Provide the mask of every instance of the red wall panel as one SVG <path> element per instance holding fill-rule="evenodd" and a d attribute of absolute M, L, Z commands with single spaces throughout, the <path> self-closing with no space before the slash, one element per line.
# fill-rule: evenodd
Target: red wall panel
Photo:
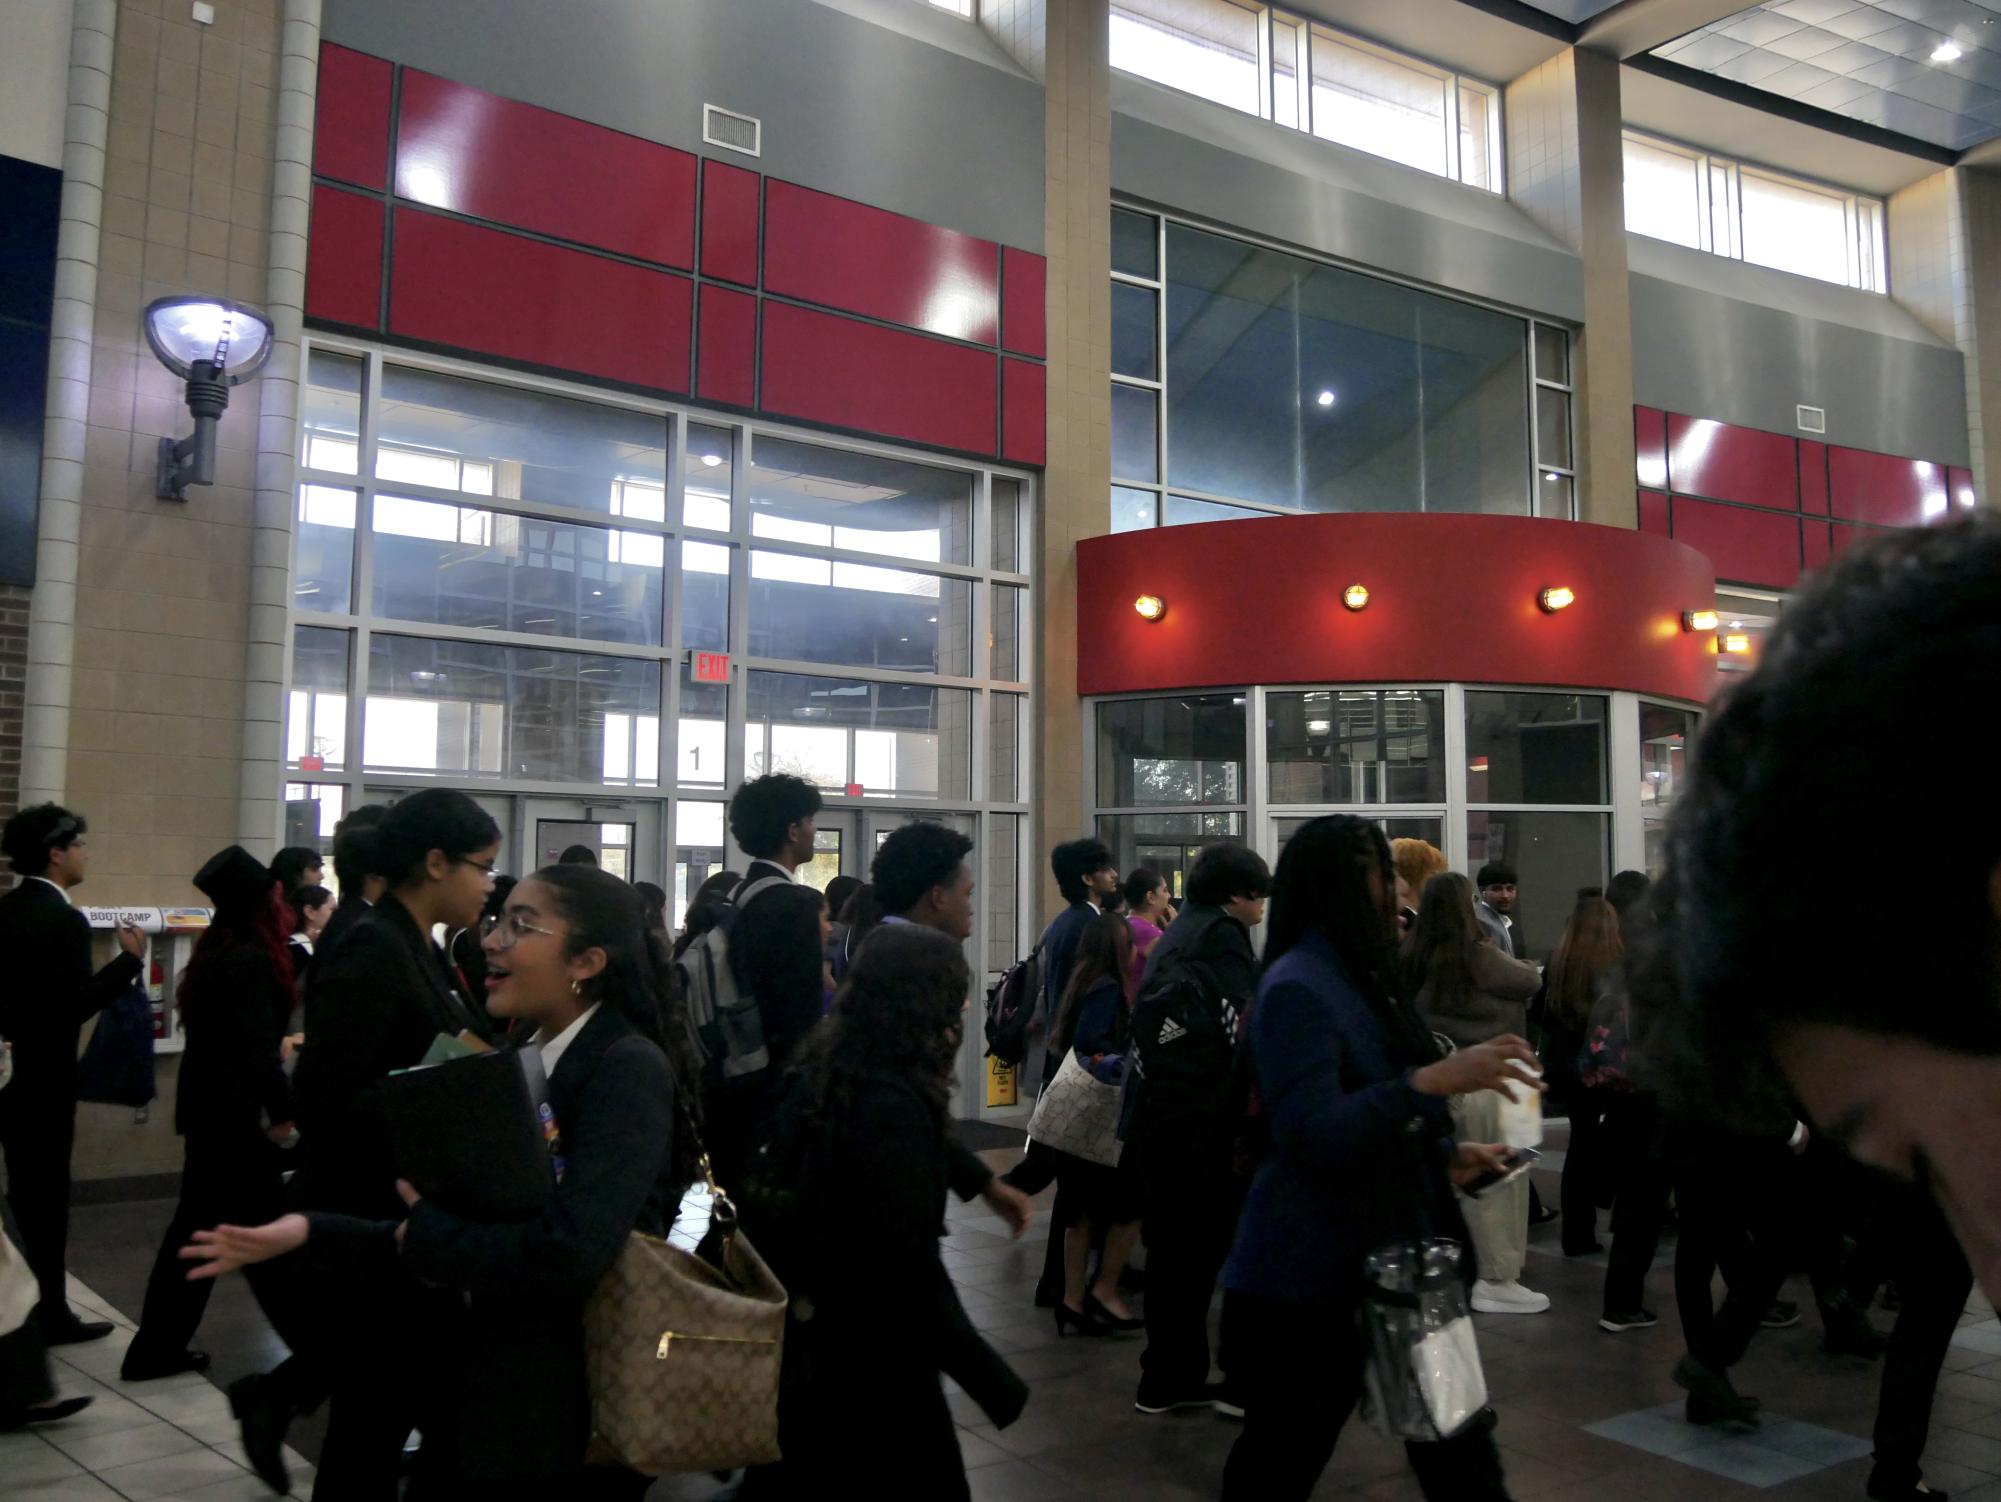
<path fill-rule="evenodd" d="M 757 300 L 750 294 L 706 284 L 700 290 L 696 396 L 703 399 L 749 409 L 755 402 Z"/>
<path fill-rule="evenodd" d="M 995 243 L 785 182 L 766 179 L 764 281 L 765 291 L 977 343 L 993 345 L 997 340 L 999 247 Z"/>
<path fill-rule="evenodd" d="M 304 311 L 307 318 L 374 329 L 379 328 L 385 210 L 382 200 L 315 184 L 313 191 Z"/>
<path fill-rule="evenodd" d="M 1046 389 L 1046 370 L 1044 366 L 1020 360 L 1008 359 L 1002 362 L 1002 458 L 1023 464 L 1040 465 L 1045 462 Z"/>
<path fill-rule="evenodd" d="M 1799 522 L 1795 517 L 1726 505 L 1718 505 L 1677 495 L 1672 502 L 1672 533 L 1675 540 L 1696 548 L 1712 561 L 1717 579 L 1775 588 L 1789 588 L 1797 581 L 1801 566 Z"/>
<path fill-rule="evenodd" d="M 1637 477 L 1640 485 L 1664 490 L 1668 484 L 1666 414 L 1658 409 L 1635 407 L 1635 422 Z"/>
<path fill-rule="evenodd" d="M 757 284 L 759 255 L 759 175 L 753 171 L 706 159 L 702 164 L 701 274 L 749 286 Z"/>
<path fill-rule="evenodd" d="M 1948 470 L 1948 488 L 1954 507 L 1960 509 L 1973 509 L 1978 503 L 1971 470 L 1954 467 Z"/>
<path fill-rule="evenodd" d="M 761 408 L 767 412 L 982 454 L 995 453 L 998 362 L 990 353 L 786 304 L 768 301 L 764 306 L 761 351 Z"/>
<path fill-rule="evenodd" d="M 1798 454 L 1800 509 L 1806 514 L 1826 517 L 1829 509 L 1828 486 L 1827 445 L 1809 440 L 1798 440 Z"/>
<path fill-rule="evenodd" d="M 1678 495 L 1687 494 L 1790 511 L 1798 510 L 1798 481 L 1795 440 L 1786 436 L 1678 414 L 1667 415 L 1669 488 Z"/>
<path fill-rule="evenodd" d="M 1626 529 L 1513 517 L 1424 514 L 1351 514 L 1298 516 L 1153 529 L 1091 538 L 1078 543 L 1078 690 L 1085 694 L 1257 683 L 1423 681 L 1547 684 L 1633 690 L 1702 702 L 1714 685 L 1713 637 L 1681 630 L 1680 614 L 1712 604 L 1715 582 L 1706 559 L 1689 547 Z M 1559 582 L 1577 590 L 1577 604 L 1553 616 L 1537 608 L 1538 591 Z M 1157 624 L 1140 619 L 1132 603 L 1143 592 L 1163 598 L 1168 610 Z M 1339 594 L 1352 581 L 1372 591 L 1366 610 L 1347 612 Z M 1257 629 L 1246 630 L 1247 608 L 1255 612 Z"/>
<path fill-rule="evenodd" d="M 685 278 L 401 207 L 396 214 L 389 333 L 572 372 L 679 393 L 688 387 L 692 284 Z"/>
<path fill-rule="evenodd" d="M 1830 525 L 1831 554 L 1837 556 L 1853 545 L 1877 534 L 1873 529 L 1836 522 Z"/>
<path fill-rule="evenodd" d="M 1041 255 L 1009 247 L 1003 250 L 1002 343 L 1007 350 L 1040 358 L 1046 354 L 1046 261 Z"/>
<path fill-rule="evenodd" d="M 412 70 L 405 69 L 398 125 L 396 193 L 413 201 L 681 268 L 692 268 L 696 158 L 687 153 Z"/>
<path fill-rule="evenodd" d="M 1638 522 L 1640 531 L 1663 537 L 1671 535 L 1668 508 L 1668 496 L 1656 491 L 1642 490 L 1638 493 Z"/>
<path fill-rule="evenodd" d="M 1801 523 L 1802 556 L 1804 569 L 1810 570 L 1823 564 L 1831 557 L 1832 549 L 1829 523 L 1807 520 Z"/>
<path fill-rule="evenodd" d="M 1917 525 L 1944 515 L 1948 509 L 1946 468 L 1933 463 L 1841 447 L 1830 448 L 1830 493 L 1832 513 L 1836 518 L 1886 525 Z"/>
<path fill-rule="evenodd" d="M 315 107 L 314 172 L 377 190 L 386 188 L 393 68 L 388 61 L 332 44 L 322 44 Z"/>

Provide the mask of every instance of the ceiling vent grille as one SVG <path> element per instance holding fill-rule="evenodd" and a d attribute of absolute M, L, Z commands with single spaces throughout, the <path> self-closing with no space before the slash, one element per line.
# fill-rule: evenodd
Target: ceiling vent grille
<path fill-rule="evenodd" d="M 710 104 L 704 104 L 702 138 L 704 143 L 756 157 L 761 155 L 761 120 Z"/>
<path fill-rule="evenodd" d="M 1799 431 L 1823 435 L 1827 432 L 1825 409 L 1816 406 L 1796 405 L 1796 423 Z"/>

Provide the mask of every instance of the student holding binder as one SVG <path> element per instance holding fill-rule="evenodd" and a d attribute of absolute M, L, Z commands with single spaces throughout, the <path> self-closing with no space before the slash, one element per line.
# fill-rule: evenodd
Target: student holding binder
<path fill-rule="evenodd" d="M 539 1216 L 505 1223 L 474 1221 L 441 1208 L 453 1185 L 398 1186 L 409 1211 L 402 1225 L 318 1213 L 287 1216 L 267 1226 L 199 1232 L 186 1252 L 200 1278 L 303 1248 L 311 1267 L 331 1273 L 413 1278 L 448 1291 L 466 1312 L 450 1329 L 432 1380 L 446 1405 L 425 1416 L 425 1444 L 411 1496 L 638 1497 L 646 1478 L 584 1466 L 590 1422 L 584 1363 L 584 1303 L 633 1230 L 664 1235 L 685 1186 L 696 1177 L 694 1133 L 676 1129 L 697 1101 L 679 1082 L 696 1077 L 686 1025 L 670 987 L 664 936 L 646 930 L 637 893 L 598 868 L 550 867 L 518 884 L 485 936 L 489 1010 L 533 1032 L 525 1048 L 539 1048 L 554 1122 L 551 1195 Z M 461 1130 L 481 1135 L 482 1123 L 466 1120 Z"/>

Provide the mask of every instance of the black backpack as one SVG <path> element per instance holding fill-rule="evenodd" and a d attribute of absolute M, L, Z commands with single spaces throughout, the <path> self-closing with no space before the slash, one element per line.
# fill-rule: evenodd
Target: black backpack
<path fill-rule="evenodd" d="M 1139 1091 L 1137 1123 L 1144 1130 L 1214 1127 L 1229 1116 L 1237 1093 L 1237 1006 L 1225 996 L 1202 965 L 1169 959 L 1144 986 L 1132 1009 L 1129 1048 Z"/>
<path fill-rule="evenodd" d="M 1006 971 L 988 992 L 984 1030 L 989 1055 L 1010 1068 L 1018 1067 L 1028 1056 L 1030 1026 L 1040 1000 L 1041 978 L 1041 953 L 1039 948 Z"/>

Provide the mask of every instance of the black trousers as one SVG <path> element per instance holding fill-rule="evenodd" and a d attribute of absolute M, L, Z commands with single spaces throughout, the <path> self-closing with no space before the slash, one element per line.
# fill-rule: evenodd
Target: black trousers
<path fill-rule="evenodd" d="M 75 1110 L 74 1098 L 50 1099 L 27 1096 L 19 1080 L 0 1093 L 0 1136 L 8 1172 L 8 1197 L 21 1235 L 21 1249 L 37 1279 L 40 1292 L 38 1315 L 45 1327 L 68 1316 L 65 1274 Z"/>
<path fill-rule="evenodd" d="M 1914 1485 L 1921 1477 L 1921 1465 L 1938 1381 L 1954 1333 L 1973 1286 L 1973 1274 L 1941 1211 L 1928 1199 L 1908 1191 L 1897 1191 L 1896 1229 L 1885 1249 L 1903 1296 L 1887 1352 L 1874 1433 L 1874 1484 L 1893 1491 Z"/>
<path fill-rule="evenodd" d="M 1231 1373 L 1246 1407 L 1245 1425 L 1227 1460 L 1222 1502 L 1305 1502 L 1325 1469 L 1362 1391 L 1365 1347 L 1354 1309 L 1319 1309 L 1233 1292 L 1226 1304 L 1226 1323 L 1236 1365 Z M 1506 1502 L 1507 1494 L 1490 1411 L 1458 1435 L 1441 1443 L 1407 1445 L 1407 1453 L 1424 1497 L 1435 1502 Z"/>
<path fill-rule="evenodd" d="M 1682 1168 L 1674 1181 L 1681 1220 L 1675 1263 L 1675 1290 L 1687 1352 L 1719 1373 L 1740 1360 L 1784 1280 L 1782 1208 L 1784 1178 L 1791 1166 L 1789 1150 L 1782 1145 L 1737 1143 Z M 1711 1283 L 1720 1266 L 1729 1289 L 1720 1310 L 1712 1304 Z"/>
<path fill-rule="evenodd" d="M 1605 1106 L 1599 1097 L 1580 1088 L 1573 1091 L 1568 1102 L 1569 1139 L 1561 1179 L 1560 1198 L 1562 1245 L 1567 1254 L 1588 1253 L 1596 1238 L 1596 1217 L 1601 1199 L 1601 1188 L 1613 1170 L 1604 1138 Z"/>
<path fill-rule="evenodd" d="M 1612 1186 L 1612 1242 L 1604 1288 L 1604 1312 L 1625 1315 L 1645 1306 L 1645 1280 L 1657 1252 L 1671 1185 L 1668 1170 L 1657 1154 L 1655 1104 L 1649 1096 L 1624 1095 L 1605 1099 L 1600 1136 Z"/>
<path fill-rule="evenodd" d="M 15 1330 L 0 1338 L 0 1420 L 29 1407 L 43 1403 L 57 1395 L 39 1324 L 32 1316 Z M 0 1196 L 0 1231 L 19 1245 L 18 1228 L 4 1196 Z"/>
<path fill-rule="evenodd" d="M 1229 1146 L 1148 1137 L 1142 1161 L 1144 1239 L 1147 1250 L 1145 1308 L 1146 1345 L 1141 1358 L 1144 1385 L 1157 1391 L 1177 1396 L 1198 1390 L 1207 1382 L 1210 1366 L 1208 1312 L 1235 1233 L 1241 1190 L 1230 1170 Z"/>
<path fill-rule="evenodd" d="M 237 1131 L 192 1134 L 186 1139 L 180 1199 L 164 1236 L 147 1285 L 140 1321 L 128 1358 L 142 1363 L 169 1360 L 190 1346 L 212 1292 L 213 1280 L 188 1281 L 189 1263 L 178 1256 L 196 1231 L 225 1223 L 246 1226 L 264 1225 L 282 1212 L 282 1164 L 276 1148 L 252 1127 Z M 293 1344 L 296 1322 L 272 1305 L 283 1303 L 282 1292 L 293 1284 L 279 1264 L 261 1264 L 245 1270 L 252 1287 L 281 1336 Z"/>

